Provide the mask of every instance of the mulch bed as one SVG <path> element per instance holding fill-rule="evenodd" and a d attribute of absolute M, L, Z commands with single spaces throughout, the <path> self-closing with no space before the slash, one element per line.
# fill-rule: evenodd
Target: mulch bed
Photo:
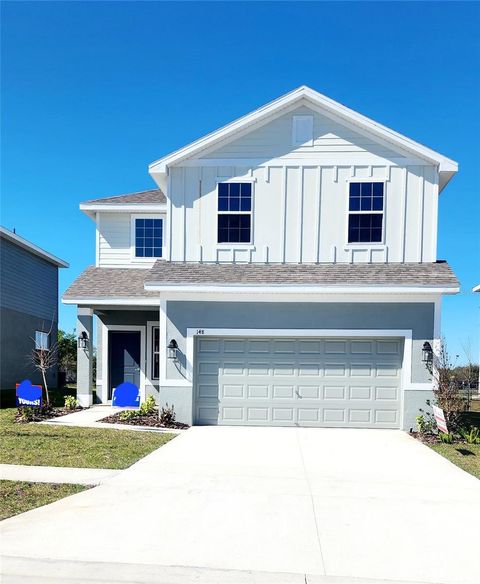
<path fill-rule="evenodd" d="M 190 425 L 178 422 L 172 422 L 169 424 L 162 423 L 159 418 L 158 412 L 142 416 L 136 416 L 133 418 L 127 420 L 123 420 L 120 418 L 121 412 L 118 413 L 99 420 L 99 421 L 107 423 L 150 427 L 176 429 L 188 429 Z"/>
<path fill-rule="evenodd" d="M 67 409 L 63 407 L 52 407 L 48 408 L 30 408 L 31 412 L 29 412 L 28 418 L 23 418 L 20 412 L 20 408 L 17 409 L 17 413 L 15 417 L 15 423 L 25 423 L 36 422 L 46 420 L 63 416 L 83 410 L 84 408 L 78 407 L 74 409 Z"/>
<path fill-rule="evenodd" d="M 422 434 L 418 432 L 410 432 L 410 436 L 425 444 L 429 445 L 436 444 L 443 444 L 438 435 L 432 434 Z M 451 445 L 460 444 L 467 444 L 467 441 L 463 438 L 459 436 L 455 435 L 454 441 Z"/>

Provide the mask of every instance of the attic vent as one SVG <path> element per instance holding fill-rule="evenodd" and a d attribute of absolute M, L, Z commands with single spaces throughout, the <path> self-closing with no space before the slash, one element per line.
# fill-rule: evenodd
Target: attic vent
<path fill-rule="evenodd" d="M 313 115 L 293 115 L 292 138 L 292 146 L 313 146 Z"/>

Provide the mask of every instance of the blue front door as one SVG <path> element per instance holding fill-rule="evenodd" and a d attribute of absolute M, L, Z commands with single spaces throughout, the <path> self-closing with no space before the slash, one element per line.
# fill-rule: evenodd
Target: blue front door
<path fill-rule="evenodd" d="M 109 399 L 111 399 L 113 389 L 122 383 L 127 381 L 140 387 L 140 332 L 109 331 Z"/>

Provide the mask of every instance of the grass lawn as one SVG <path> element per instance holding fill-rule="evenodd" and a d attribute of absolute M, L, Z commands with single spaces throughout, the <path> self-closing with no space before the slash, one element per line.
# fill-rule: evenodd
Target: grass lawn
<path fill-rule="evenodd" d="M 480 479 L 480 445 L 458 444 L 434 444 L 429 446 L 438 453 L 446 458 L 459 467 L 471 474 Z"/>
<path fill-rule="evenodd" d="M 38 483 L 16 481 L 0 480 L 0 520 L 22 513 L 31 509 L 45 505 L 70 495 L 83 491 L 89 487 L 81 485 Z"/>
<path fill-rule="evenodd" d="M 35 424 L 20 424 L 14 423 L 16 408 L 0 410 L 0 463 L 13 464 L 118 469 L 124 469 L 173 438 L 174 434 L 121 430 L 66 427 Z"/>

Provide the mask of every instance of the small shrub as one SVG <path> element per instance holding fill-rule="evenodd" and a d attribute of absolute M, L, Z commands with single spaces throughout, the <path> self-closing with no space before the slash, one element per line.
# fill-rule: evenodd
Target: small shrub
<path fill-rule="evenodd" d="M 18 415 L 18 419 L 23 422 L 30 422 L 36 419 L 36 408 L 30 407 L 18 407 L 17 409 Z"/>
<path fill-rule="evenodd" d="M 64 395 L 64 405 L 65 409 L 70 410 L 75 410 L 78 406 L 78 401 L 75 397 L 70 395 L 66 395 L 65 397 Z"/>
<path fill-rule="evenodd" d="M 163 425 L 167 426 L 174 423 L 176 418 L 176 415 L 174 411 L 174 406 L 169 407 L 167 402 L 165 406 L 166 407 L 162 407 L 159 415 L 160 421 Z"/>
<path fill-rule="evenodd" d="M 133 420 L 134 419 L 140 415 L 140 412 L 135 410 L 124 410 L 126 411 L 122 411 L 119 415 L 120 420 L 125 421 Z"/>
<path fill-rule="evenodd" d="M 433 416 L 429 413 L 424 412 L 424 410 L 419 410 L 423 413 L 416 417 L 416 422 L 419 433 L 424 434 L 433 434 L 435 430 L 436 426 Z"/>
<path fill-rule="evenodd" d="M 151 395 L 147 397 L 147 398 L 141 405 L 139 410 L 140 414 L 140 415 L 145 416 L 153 414 L 155 410 L 156 406 L 155 400 L 153 396 Z"/>
<path fill-rule="evenodd" d="M 468 429 L 462 428 L 459 431 L 460 434 L 465 440 L 468 444 L 480 444 L 480 429 L 476 427 L 472 427 Z"/>
<path fill-rule="evenodd" d="M 439 432 L 439 437 L 441 442 L 447 444 L 453 444 L 454 441 L 453 436 L 453 435 L 449 433 L 448 434 L 441 432 Z"/>

